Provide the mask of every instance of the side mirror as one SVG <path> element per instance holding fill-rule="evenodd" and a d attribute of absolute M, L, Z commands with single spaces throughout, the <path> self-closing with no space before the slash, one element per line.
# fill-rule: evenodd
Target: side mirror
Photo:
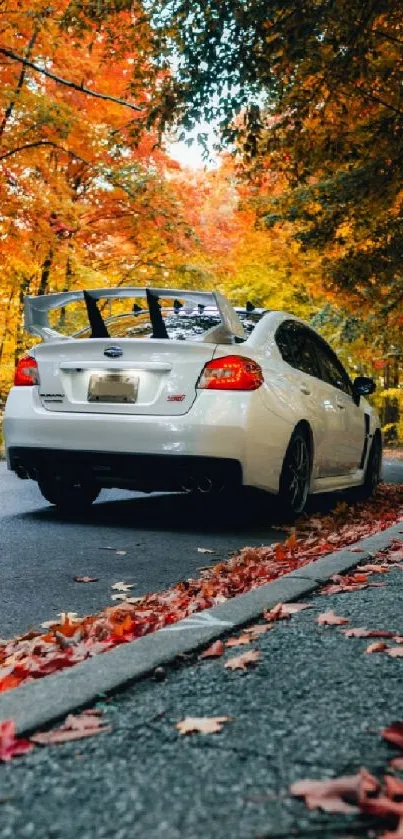
<path fill-rule="evenodd" d="M 360 376 L 354 379 L 353 386 L 354 396 L 364 396 L 372 394 L 376 389 L 376 383 L 371 377 Z"/>

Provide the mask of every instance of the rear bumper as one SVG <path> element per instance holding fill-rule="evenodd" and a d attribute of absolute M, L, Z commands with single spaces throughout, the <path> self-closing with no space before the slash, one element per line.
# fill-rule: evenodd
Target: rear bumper
<path fill-rule="evenodd" d="M 10 468 L 23 478 L 30 478 L 37 480 L 39 476 L 59 476 L 89 479 L 101 487 L 115 487 L 135 489 L 143 491 L 161 490 L 170 491 L 190 490 L 198 487 L 207 492 L 211 487 L 238 486 L 242 485 L 242 469 L 240 463 L 234 459 L 173 455 L 162 455 L 70 450 L 56 450 L 48 448 L 24 447 L 10 447 L 7 453 Z"/>
<path fill-rule="evenodd" d="M 159 416 L 94 414 L 45 410 L 41 404 L 35 387 L 13 387 L 7 399 L 4 422 L 5 447 L 9 467 L 21 475 L 35 476 L 38 465 L 37 454 L 45 452 L 49 462 L 58 464 L 63 458 L 63 466 L 82 462 L 94 473 L 101 467 L 97 480 L 105 486 L 135 486 L 134 480 L 141 472 L 144 486 L 146 470 L 159 481 L 151 489 L 172 488 L 170 474 L 175 474 L 175 487 L 189 466 L 195 467 L 197 476 L 206 474 L 205 466 L 224 474 L 228 480 L 277 492 L 283 457 L 291 432 L 287 424 L 269 411 L 259 390 L 248 392 L 201 391 L 188 414 L 177 416 Z M 108 472 L 102 470 L 109 459 Z"/>

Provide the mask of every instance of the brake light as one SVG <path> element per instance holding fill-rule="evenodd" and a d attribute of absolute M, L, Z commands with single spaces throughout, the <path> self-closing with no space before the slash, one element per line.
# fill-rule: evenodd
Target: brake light
<path fill-rule="evenodd" d="M 211 360 L 205 365 L 198 382 L 197 387 L 200 388 L 226 390 L 237 390 L 250 391 L 258 389 L 263 383 L 263 374 L 260 366 L 253 360 L 242 356 L 230 355 Z"/>
<path fill-rule="evenodd" d="M 36 360 L 30 356 L 23 356 L 18 362 L 15 373 L 14 384 L 20 386 L 30 386 L 38 384 L 39 382 L 38 366 Z"/>

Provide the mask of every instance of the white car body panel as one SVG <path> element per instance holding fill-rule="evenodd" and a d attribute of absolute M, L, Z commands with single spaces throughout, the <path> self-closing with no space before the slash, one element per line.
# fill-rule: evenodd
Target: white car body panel
<path fill-rule="evenodd" d="M 147 340 L 124 338 L 115 343 L 105 337 L 67 342 L 55 342 L 37 345 L 33 353 L 40 367 L 39 397 L 44 407 L 53 412 L 60 411 L 83 412 L 87 413 L 130 414 L 178 415 L 187 413 L 196 398 L 195 384 L 206 362 L 214 356 L 215 344 L 172 341 L 168 339 L 156 340 Z M 122 371 L 133 372 L 138 380 L 138 396 L 135 404 L 113 403 L 89 403 L 87 397 L 90 376 L 95 373 Z M 123 350 L 124 361 L 104 358 L 104 350 L 117 342 Z"/>
<path fill-rule="evenodd" d="M 178 458 L 229 460 L 240 464 L 242 484 L 278 493 L 283 460 L 293 431 L 302 421 L 309 430 L 313 446 L 311 492 L 329 491 L 362 483 L 372 438 L 379 425 L 377 414 L 362 397 L 358 406 L 349 395 L 325 381 L 301 371 L 284 361 L 275 339 L 276 330 L 285 320 L 303 323 L 284 312 L 271 312 L 264 315 L 247 340 L 235 344 L 233 336 L 240 338 L 243 328 L 236 313 L 222 295 L 214 293 L 157 290 L 166 295 L 213 302 L 218 306 L 223 323 L 198 339 L 183 342 L 166 339 L 101 338 L 75 339 L 60 335 L 48 326 L 47 311 L 67 302 L 66 294 L 75 301 L 82 292 L 71 292 L 46 298 L 29 298 L 26 307 L 26 325 L 29 330 L 47 340 L 31 350 L 39 365 L 40 385 L 12 387 L 6 404 L 4 430 L 9 468 L 16 468 L 13 452 L 24 449 L 70 454 L 91 453 Z M 257 361 L 263 372 L 264 384 L 255 391 L 199 390 L 197 383 L 206 361 L 229 355 L 240 355 Z M 138 399 L 132 403 L 88 402 L 88 392 L 90 375 L 127 371 L 138 379 Z M 91 291 L 98 296 L 135 296 L 141 289 Z M 122 359 L 106 359 L 103 353 L 115 343 L 123 350 Z M 101 485 L 122 486 L 118 479 L 109 484 L 107 476 Z"/>

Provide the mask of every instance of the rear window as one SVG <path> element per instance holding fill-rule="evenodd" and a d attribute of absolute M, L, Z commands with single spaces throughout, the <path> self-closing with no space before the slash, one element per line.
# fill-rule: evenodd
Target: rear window
<path fill-rule="evenodd" d="M 210 312 L 174 312 L 172 307 L 168 309 L 163 307 L 161 311 L 169 338 L 175 340 L 198 340 L 210 329 L 220 324 L 221 320 L 215 309 Z M 110 338 L 148 338 L 152 336 L 153 330 L 148 311 L 116 315 L 108 317 L 103 316 Z M 243 325 L 247 338 L 252 332 L 255 325 L 261 317 L 262 313 L 237 313 Z M 90 326 L 73 333 L 73 338 L 88 338 L 92 335 Z"/>

